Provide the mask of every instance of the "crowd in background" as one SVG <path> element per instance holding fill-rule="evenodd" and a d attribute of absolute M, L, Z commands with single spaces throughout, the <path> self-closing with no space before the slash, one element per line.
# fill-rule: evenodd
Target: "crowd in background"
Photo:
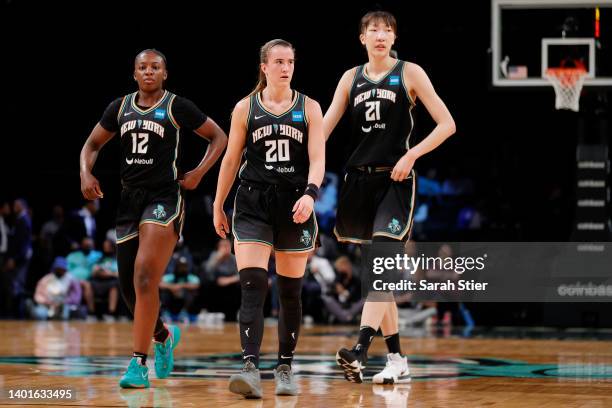
<path fill-rule="evenodd" d="M 59 203 L 52 208 L 51 218 L 41 223 L 40 229 L 33 231 L 32 217 L 36 217 L 24 198 L 0 202 L 0 318 L 113 320 L 127 318 L 129 314 L 120 296 L 116 252 L 116 236 L 112 225 L 99 225 L 97 214 L 103 202 L 86 201 L 80 209 L 66 209 Z M 211 313 L 226 321 L 235 321 L 240 304 L 240 284 L 231 242 L 192 232 L 181 237 L 160 286 L 163 316 L 166 320 L 196 322 L 202 313 Z M 352 323 L 358 321 L 362 305 L 360 247 L 352 244 L 338 244 L 333 235 L 337 198 L 341 183 L 337 174 L 327 172 L 315 210 L 318 219 L 321 245 L 309 258 L 302 291 L 303 313 L 306 321 L 322 323 Z M 434 241 L 444 232 L 444 236 L 474 236 L 493 224 L 481 202 L 477 201 L 474 182 L 453 169 L 445 180 L 438 179 L 435 168 L 418 177 L 418 195 L 414 212 L 413 239 Z M 204 231 L 203 227 L 195 228 L 194 223 L 208 222 L 213 229 L 208 206 L 212 206 L 212 197 L 197 197 L 187 203 L 186 229 Z M 278 315 L 278 301 L 274 260 L 272 256 L 269 267 L 269 288 L 265 315 L 273 319 Z"/>

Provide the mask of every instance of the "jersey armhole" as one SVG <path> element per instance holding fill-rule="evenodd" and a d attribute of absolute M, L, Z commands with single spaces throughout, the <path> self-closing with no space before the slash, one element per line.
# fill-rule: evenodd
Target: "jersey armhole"
<path fill-rule="evenodd" d="M 125 108 L 128 98 L 131 95 L 125 95 L 121 103 L 120 107 L 118 111 L 117 118 L 117 123 L 119 123 L 120 118 Z"/>
<path fill-rule="evenodd" d="M 245 124 L 245 128 L 248 134 L 248 132 L 250 119 L 253 107 L 253 100 L 256 96 L 258 94 L 254 94 L 254 95 L 249 96 L 249 106 L 248 111 L 246 117 Z"/>
<path fill-rule="evenodd" d="M 364 65 L 360 65 L 360 66 L 355 67 L 355 72 L 352 80 L 351 85 L 349 89 L 349 96 L 348 94 L 349 100 L 349 104 L 352 97 L 351 95 L 354 88 L 354 85 L 355 83 L 360 70 L 363 69 Z"/>
<path fill-rule="evenodd" d="M 308 126 L 309 122 L 308 115 L 307 110 L 308 112 L 307 103 L 308 98 L 307 96 L 302 94 L 303 100 L 303 105 L 304 117 L 305 125 Z"/>
<path fill-rule="evenodd" d="M 413 100 L 405 83 L 404 78 L 404 73 L 406 66 L 406 62 L 402 60 L 401 77 L 402 86 L 410 103 L 412 108 L 416 106 L 416 101 Z"/>
<path fill-rule="evenodd" d="M 176 95 L 173 94 L 170 98 L 170 100 L 168 104 L 168 117 L 173 126 L 179 131 L 180 127 L 178 123 L 175 119 L 172 112 L 173 104 L 175 100 L 176 96 Z"/>

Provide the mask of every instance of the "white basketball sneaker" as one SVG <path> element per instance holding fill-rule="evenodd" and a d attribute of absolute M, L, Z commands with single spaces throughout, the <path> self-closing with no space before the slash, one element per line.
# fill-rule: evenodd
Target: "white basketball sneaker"
<path fill-rule="evenodd" d="M 397 353 L 393 354 L 389 353 L 387 356 L 387 362 L 385 368 L 379 373 L 373 376 L 372 383 L 379 384 L 390 384 L 407 383 L 411 381 L 407 359 L 406 358 Z"/>

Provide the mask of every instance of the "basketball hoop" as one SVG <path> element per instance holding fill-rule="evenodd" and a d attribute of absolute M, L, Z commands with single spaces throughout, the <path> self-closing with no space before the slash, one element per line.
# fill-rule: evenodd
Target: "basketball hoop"
<path fill-rule="evenodd" d="M 555 68 L 547 68 L 545 76 L 553 86 L 556 94 L 555 108 L 558 110 L 563 109 L 572 110 L 578 113 L 579 109 L 579 101 L 580 95 L 587 73 L 586 69 L 582 67 L 568 68 L 570 67 L 559 67 Z"/>

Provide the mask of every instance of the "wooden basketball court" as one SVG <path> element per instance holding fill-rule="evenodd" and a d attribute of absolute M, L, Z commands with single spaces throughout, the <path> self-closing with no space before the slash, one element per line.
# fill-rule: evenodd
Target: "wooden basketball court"
<path fill-rule="evenodd" d="M 303 329 L 294 366 L 302 393 L 296 397 L 275 397 L 271 370 L 276 360 L 276 327 L 266 327 L 261 366 L 264 376 L 264 400 L 245 400 L 227 390 L 227 378 L 240 367 L 237 325 L 230 324 L 208 327 L 196 325 L 182 327 L 184 335 L 178 348 L 175 371 L 169 380 L 154 379 L 153 361 L 149 362 L 152 388 L 145 390 L 121 390 L 117 384 L 119 376 L 126 367 L 131 350 L 131 325 L 126 323 L 46 322 L 0 322 L 0 406 L 37 406 L 224 407 L 471 407 L 490 406 L 513 407 L 612 407 L 612 341 L 526 340 L 462 338 L 411 337 L 410 330 L 403 332 L 402 351 L 408 355 L 413 379 L 411 384 L 377 386 L 368 381 L 359 385 L 346 382 L 335 365 L 334 356 L 338 347 L 352 345 L 357 327 L 319 326 Z M 72 400 L 18 400 L 8 398 L 11 390 L 43 390 L 72 388 L 76 394 Z M 385 345 L 382 338 L 376 338 L 371 348 L 367 378 L 384 366 Z"/>

